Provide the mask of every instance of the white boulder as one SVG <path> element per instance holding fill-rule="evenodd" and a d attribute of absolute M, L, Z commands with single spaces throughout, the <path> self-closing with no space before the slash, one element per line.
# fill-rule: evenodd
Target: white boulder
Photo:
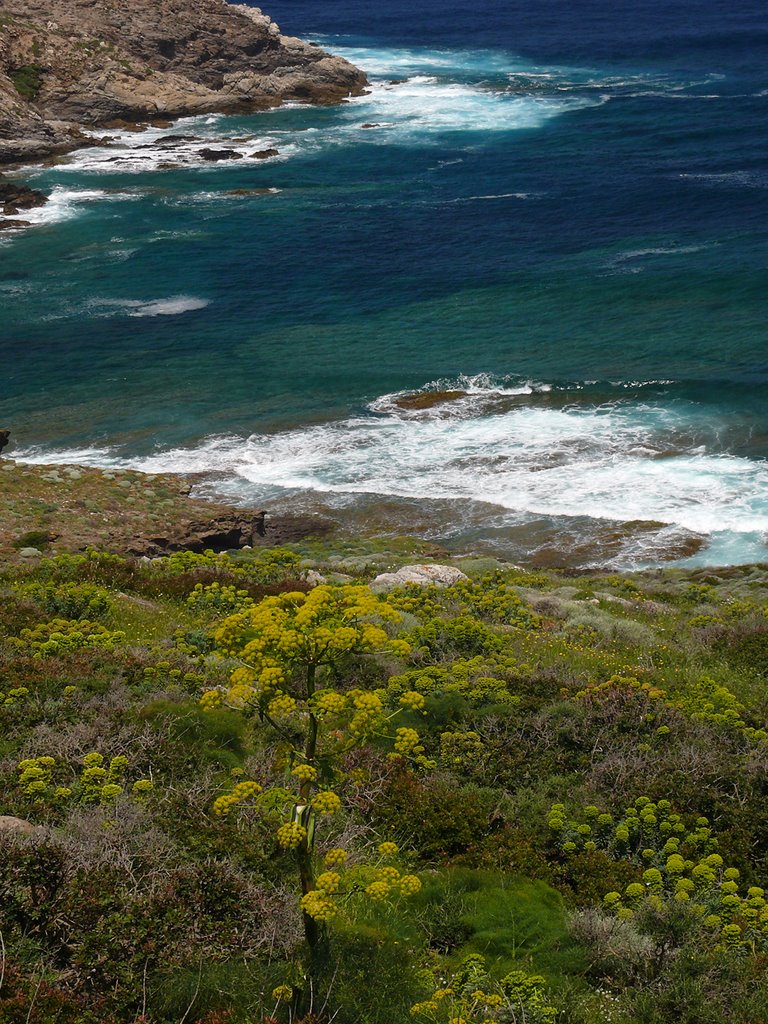
<path fill-rule="evenodd" d="M 416 564 L 404 566 L 394 573 L 383 573 L 374 578 L 370 585 L 371 589 L 384 591 L 411 584 L 422 586 L 433 584 L 440 587 L 448 587 L 462 580 L 468 580 L 467 576 L 458 569 L 450 566 L 437 564 Z"/>

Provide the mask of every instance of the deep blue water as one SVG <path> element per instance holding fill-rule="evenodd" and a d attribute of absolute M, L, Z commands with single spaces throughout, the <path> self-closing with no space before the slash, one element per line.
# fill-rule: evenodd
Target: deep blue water
<path fill-rule="evenodd" d="M 271 502 L 274 507 L 343 507 L 363 518 L 454 535 L 457 546 L 491 544 L 520 559 L 536 548 L 570 550 L 571 561 L 652 562 L 673 553 L 686 530 L 707 537 L 698 561 L 738 561 L 768 556 L 768 432 L 766 314 L 768 287 L 768 16 L 763 3 L 491 3 L 277 1 L 267 8 L 286 32 L 316 39 L 370 71 L 371 95 L 331 109 L 289 108 L 248 118 L 200 118 L 183 130 L 251 152 L 268 144 L 280 148 L 280 159 L 203 165 L 194 142 L 170 153 L 146 147 L 169 132 L 124 136 L 118 147 L 83 151 L 51 169 L 32 169 L 26 177 L 53 194 L 37 228 L 0 243 L 1 416 L 28 457 L 130 462 L 144 468 L 222 471 L 215 487 L 238 499 Z M 424 388 L 465 389 L 467 398 L 423 412 L 404 412 L 387 395 Z M 625 530 L 617 543 L 615 523 L 631 519 L 668 524 L 649 531 Z"/>

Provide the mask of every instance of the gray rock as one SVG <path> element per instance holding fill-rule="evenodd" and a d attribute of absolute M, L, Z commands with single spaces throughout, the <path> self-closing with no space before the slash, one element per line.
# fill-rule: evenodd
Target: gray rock
<path fill-rule="evenodd" d="M 405 566 L 393 573 L 383 573 L 374 578 L 370 585 L 372 590 L 385 591 L 410 584 L 422 586 L 433 584 L 440 587 L 447 587 L 468 578 L 464 573 L 454 567 L 436 564 L 417 564 Z"/>
<path fill-rule="evenodd" d="M 42 551 L 34 547 L 25 547 L 20 549 L 18 553 L 20 557 L 25 558 L 33 558 L 42 557 Z"/>
<path fill-rule="evenodd" d="M 323 585 L 327 583 L 327 578 L 312 568 L 303 575 L 306 582 L 313 586 Z"/>

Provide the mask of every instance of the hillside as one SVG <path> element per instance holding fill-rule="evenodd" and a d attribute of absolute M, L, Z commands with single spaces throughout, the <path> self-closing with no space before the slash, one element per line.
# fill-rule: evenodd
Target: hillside
<path fill-rule="evenodd" d="M 9 464 L 3 518 L 12 524 L 0 570 L 0 923 L 3 945 L 0 1017 L 4 1024 L 407 1024 L 759 1024 L 768 1020 L 767 773 L 768 571 L 765 566 L 626 574 L 531 572 L 492 559 L 460 558 L 441 568 L 425 542 L 403 537 L 308 536 L 277 548 L 268 529 L 260 547 L 220 553 L 180 551 L 151 559 L 77 548 L 110 535 L 109 517 L 125 513 L 127 527 L 166 509 L 168 526 L 183 524 L 185 495 L 170 480 L 65 467 L 25 468 Z M 413 562 L 433 564 L 421 585 L 383 575 Z M 54 485 L 60 510 L 42 500 Z M 35 538 L 45 553 L 21 550 Z"/>

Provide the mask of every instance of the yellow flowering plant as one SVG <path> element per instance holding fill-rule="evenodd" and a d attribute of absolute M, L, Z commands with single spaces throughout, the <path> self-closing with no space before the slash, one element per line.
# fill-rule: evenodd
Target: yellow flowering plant
<path fill-rule="evenodd" d="M 555 1024 L 558 1014 L 557 1008 L 551 1005 L 546 994 L 546 983 L 543 977 L 516 969 L 497 981 L 490 976 L 484 958 L 478 954 L 472 954 L 464 958 L 456 971 L 448 978 L 433 979 L 431 994 L 425 999 L 413 1005 L 410 1012 L 415 1024 L 500 1024 L 519 1020 L 531 1024 Z"/>
<path fill-rule="evenodd" d="M 340 814 L 345 776 L 341 766 L 346 754 L 375 740 L 391 744 L 393 756 L 414 760 L 424 757 L 418 730 L 396 725 L 401 714 L 424 712 L 425 699 L 416 689 L 405 690 L 392 707 L 386 689 L 339 688 L 341 667 L 352 657 L 383 655 L 402 657 L 409 653 L 409 645 L 393 634 L 401 613 L 365 586 L 320 586 L 307 592 L 286 592 L 245 607 L 222 621 L 214 636 L 220 654 L 236 662 L 228 688 L 203 693 L 200 704 L 209 710 L 223 705 L 253 715 L 275 732 L 284 753 L 287 787 L 263 792 L 256 783 L 240 782 L 216 800 L 213 809 L 219 815 L 229 814 L 244 802 L 265 808 L 281 805 L 285 813 L 275 835 L 279 845 L 295 855 L 301 884 L 301 900 L 306 940 L 312 953 L 322 941 L 322 925 L 336 915 L 342 899 L 365 892 L 372 901 L 415 893 L 421 885 L 414 876 L 403 876 L 390 864 L 383 875 L 381 866 L 345 869 L 346 852 L 338 849 L 317 878 L 313 859 L 317 821 Z"/>
<path fill-rule="evenodd" d="M 66 765 L 60 764 L 54 757 L 44 756 L 23 759 L 18 765 L 18 784 L 25 796 L 31 799 L 35 805 L 55 808 L 71 803 L 108 805 L 113 803 L 124 793 L 129 760 L 123 755 L 114 756 L 108 761 L 99 752 L 91 752 L 82 757 L 82 767 L 78 776 L 73 780 Z M 142 778 L 134 781 L 130 788 L 130 796 L 137 801 L 146 800 L 155 787 L 150 779 Z M 66 786 L 61 784 L 65 772 L 68 777 Z"/>

